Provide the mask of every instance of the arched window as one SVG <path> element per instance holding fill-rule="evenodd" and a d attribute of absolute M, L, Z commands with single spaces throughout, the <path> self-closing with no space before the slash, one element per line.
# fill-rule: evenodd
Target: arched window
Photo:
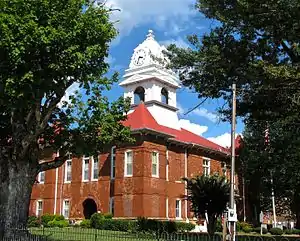
<path fill-rule="evenodd" d="M 140 102 L 145 100 L 145 92 L 144 88 L 140 86 L 139 88 L 138 86 L 134 92 L 134 104 L 139 104 Z"/>
<path fill-rule="evenodd" d="M 168 104 L 168 91 L 164 88 L 162 88 L 161 93 L 161 99 L 162 103 L 167 104 Z"/>

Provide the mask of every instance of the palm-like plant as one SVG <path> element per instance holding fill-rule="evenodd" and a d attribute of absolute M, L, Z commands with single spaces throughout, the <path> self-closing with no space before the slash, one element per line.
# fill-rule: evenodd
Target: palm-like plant
<path fill-rule="evenodd" d="M 217 218 L 223 213 L 229 200 L 230 190 L 230 185 L 226 181 L 226 177 L 215 174 L 211 176 L 207 176 L 203 175 L 194 177 L 189 179 L 187 178 L 183 178 L 187 185 L 188 194 L 186 198 L 191 202 L 191 207 L 196 217 L 204 217 L 205 213 L 207 213 L 208 219 L 208 225 L 207 223 L 208 232 L 210 235 L 214 234 L 216 227 Z"/>

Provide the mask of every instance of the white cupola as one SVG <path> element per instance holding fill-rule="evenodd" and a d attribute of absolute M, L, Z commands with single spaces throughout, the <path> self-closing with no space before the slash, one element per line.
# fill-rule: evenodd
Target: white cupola
<path fill-rule="evenodd" d="M 128 68 L 125 72 L 123 79 L 119 85 L 124 88 L 124 97 L 131 97 L 132 110 L 142 101 L 144 102 L 150 112 L 159 124 L 173 128 L 180 129 L 178 121 L 176 101 L 176 90 L 180 87 L 178 77 L 174 72 L 169 69 L 165 68 L 166 65 L 169 61 L 163 52 L 168 50 L 156 41 L 152 30 L 149 30 L 145 40 L 135 48 Z"/>

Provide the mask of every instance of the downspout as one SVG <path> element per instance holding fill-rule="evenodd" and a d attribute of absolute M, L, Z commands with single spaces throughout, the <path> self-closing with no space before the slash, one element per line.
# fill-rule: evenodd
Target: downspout
<path fill-rule="evenodd" d="M 166 145 L 166 180 L 168 183 L 169 179 L 169 158 L 168 145 Z M 169 220 L 169 203 L 168 196 L 166 196 L 166 219 Z"/>
<path fill-rule="evenodd" d="M 64 177 L 64 168 L 61 168 L 61 183 L 60 187 L 61 185 L 60 192 L 60 215 L 61 215 L 63 214 L 62 209 L 63 199 L 62 201 L 63 191 Z"/>
<path fill-rule="evenodd" d="M 185 158 L 184 156 L 185 166 L 184 175 L 187 179 L 188 175 L 188 158 L 187 149 L 185 149 Z M 187 210 L 188 206 L 187 199 L 185 199 L 185 214 L 187 224 L 189 221 L 188 216 L 188 212 Z M 185 197 L 187 197 L 187 184 L 185 181 Z"/>
<path fill-rule="evenodd" d="M 58 168 L 56 168 L 55 171 L 55 183 L 54 198 L 54 212 L 53 210 L 54 215 L 56 214 L 57 200 L 58 183 Z M 59 156 L 59 153 L 58 150 L 56 155 Z"/>

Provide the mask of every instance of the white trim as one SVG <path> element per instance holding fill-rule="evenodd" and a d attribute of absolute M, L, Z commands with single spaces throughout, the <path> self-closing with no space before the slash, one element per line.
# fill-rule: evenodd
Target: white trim
<path fill-rule="evenodd" d="M 167 201 L 169 201 L 167 196 L 166 198 L 166 218 L 169 219 L 169 202 Z"/>
<path fill-rule="evenodd" d="M 55 173 L 55 183 L 54 198 L 54 210 L 53 212 L 55 216 L 56 213 L 57 200 L 58 186 L 58 168 L 56 168 Z"/>
<path fill-rule="evenodd" d="M 36 216 L 39 217 L 38 212 L 39 208 L 38 210 L 39 205 L 37 204 L 41 203 L 42 204 L 41 215 L 40 216 L 44 215 L 43 214 L 43 200 L 42 199 L 38 199 L 37 201 L 36 199 Z"/>
<path fill-rule="evenodd" d="M 151 176 L 154 177 L 159 178 L 159 152 L 155 151 L 152 151 L 151 154 Z M 157 160 L 156 167 L 156 174 L 153 174 L 153 156 L 154 152 L 156 155 L 155 154 L 156 158 L 156 162 Z"/>
<path fill-rule="evenodd" d="M 110 197 L 109 209 L 110 215 L 111 213 L 114 217 L 114 212 L 111 210 L 115 210 L 114 205 L 115 207 L 114 203 L 115 205 L 114 201 L 114 197 Z"/>
<path fill-rule="evenodd" d="M 133 175 L 133 151 L 131 150 L 127 150 L 126 152 L 125 150 L 124 163 L 124 176 L 127 177 L 132 177 Z M 131 153 L 131 157 L 132 173 L 130 174 L 128 174 L 127 169 L 127 153 Z"/>
<path fill-rule="evenodd" d="M 69 219 L 70 211 L 70 200 L 68 199 L 64 199 L 63 202 L 62 215 L 66 218 L 64 219 Z M 69 214 L 67 218 L 65 215 L 65 206 L 66 208 L 65 202 L 68 202 L 69 206 L 68 204 L 68 214 Z"/>
<path fill-rule="evenodd" d="M 38 184 L 44 184 L 45 183 L 45 171 L 41 171 L 43 172 L 39 172 L 38 177 Z M 41 177 L 42 173 L 44 176 L 44 180 L 42 181 L 41 182 Z"/>
<path fill-rule="evenodd" d="M 210 166 L 211 168 L 211 159 L 206 157 L 201 158 L 203 159 L 203 163 L 202 165 L 203 169 L 203 175 L 209 176 L 210 174 L 211 170 Z M 208 171 L 208 173 L 207 175 L 204 171 L 207 167 Z M 208 164 L 206 164 L 204 163 L 206 160 Z"/>
<path fill-rule="evenodd" d="M 177 220 L 181 220 L 182 218 L 182 204 L 181 199 L 176 199 L 175 204 L 175 217 Z M 178 209 L 179 213 L 179 217 L 177 217 L 176 213 L 177 215 L 177 210 L 176 205 L 177 207 L 177 200 L 179 203 L 179 211 Z"/>
<path fill-rule="evenodd" d="M 98 181 L 99 177 L 99 157 L 97 154 L 96 158 L 97 156 L 98 169 L 97 167 L 98 172 L 97 174 L 97 178 L 94 178 L 95 170 L 94 168 L 95 160 L 94 156 L 91 157 L 92 163 L 91 161 L 92 166 L 91 171 L 91 181 Z"/>
<path fill-rule="evenodd" d="M 89 175 L 87 179 L 84 178 L 85 169 L 84 171 L 85 164 L 85 161 L 88 160 L 89 160 L 88 167 L 88 176 L 90 173 L 90 157 L 83 156 L 82 159 L 82 182 L 88 182 L 90 178 Z"/>
<path fill-rule="evenodd" d="M 169 152 L 167 146 L 166 149 L 167 147 L 166 152 L 166 181 L 169 181 Z"/>
<path fill-rule="evenodd" d="M 68 161 L 67 159 L 64 165 L 64 183 L 71 183 L 72 177 L 72 159 L 68 159 Z M 67 169 L 69 161 L 71 164 L 71 172 L 70 170 L 71 174 L 71 180 L 67 180 Z"/>
<path fill-rule="evenodd" d="M 115 171 L 115 168 L 112 168 L 116 166 L 116 146 L 113 146 L 111 149 L 111 177 L 110 175 L 111 179 L 115 179 L 115 173 L 116 175 Z"/>

